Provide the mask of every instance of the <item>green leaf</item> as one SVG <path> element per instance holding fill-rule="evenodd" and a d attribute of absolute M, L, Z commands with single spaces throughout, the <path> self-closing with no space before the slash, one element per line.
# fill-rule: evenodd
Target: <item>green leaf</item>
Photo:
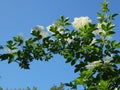
<path fill-rule="evenodd" d="M 111 26 L 107 29 L 110 30 L 111 30 L 115 28 L 115 26 Z"/>
<path fill-rule="evenodd" d="M 115 48 L 120 48 L 120 42 L 118 42 L 115 46 Z"/>
<path fill-rule="evenodd" d="M 65 63 L 68 63 L 72 61 L 70 58 L 68 58 Z"/>
<path fill-rule="evenodd" d="M 65 26 L 67 26 L 71 25 L 71 23 L 65 23 Z"/>
<path fill-rule="evenodd" d="M 115 44 L 119 43 L 115 40 L 114 39 L 111 43 L 112 48 L 113 47 L 117 45 Z"/>
<path fill-rule="evenodd" d="M 17 37 L 13 37 L 13 40 L 18 43 L 18 47 L 19 46 L 22 44 L 23 44 L 24 41 L 21 36 L 15 36 Z"/>
<path fill-rule="evenodd" d="M 108 7 L 109 3 L 105 0 L 103 1 L 105 2 L 101 4 L 101 8 L 102 12 L 106 12 L 105 13 L 109 12 L 109 8 Z"/>
<path fill-rule="evenodd" d="M 112 17 L 113 21 L 114 20 L 114 16 L 115 17 L 120 14 L 115 13 L 117 14 L 113 14 Z"/>
<path fill-rule="evenodd" d="M 102 29 L 106 31 L 107 29 L 105 25 L 103 24 L 101 25 Z"/>
<path fill-rule="evenodd" d="M 76 60 L 72 60 L 71 65 L 74 65 L 76 62 Z"/>
<path fill-rule="evenodd" d="M 100 80 L 99 89 L 102 90 L 109 90 L 109 87 L 110 83 L 108 81 Z"/>
<path fill-rule="evenodd" d="M 65 20 L 64 16 L 61 16 L 61 19 L 64 23 L 64 18 Z"/>
<path fill-rule="evenodd" d="M 19 62 L 19 66 L 22 68 L 26 69 L 30 69 L 29 64 L 24 62 L 20 63 Z"/>
<path fill-rule="evenodd" d="M 4 49 L 5 48 L 1 45 L 0 44 L 0 49 Z"/>
<path fill-rule="evenodd" d="M 72 82 L 68 83 L 65 83 L 65 85 L 71 87 L 71 90 L 77 90 L 77 86 L 76 83 Z"/>
<path fill-rule="evenodd" d="M 67 18 L 66 17 L 65 22 L 67 22 L 71 19 L 69 18 Z"/>
<path fill-rule="evenodd" d="M 8 64 L 12 63 L 14 60 L 14 56 L 12 55 L 10 55 L 8 60 Z"/>
<path fill-rule="evenodd" d="M 113 31 L 109 31 L 108 30 L 107 35 L 112 35 L 116 33 Z"/>
<path fill-rule="evenodd" d="M 1 56 L 0 54 L 0 59 L 3 60 L 5 60 L 9 58 L 10 54 L 2 54 Z"/>
<path fill-rule="evenodd" d="M 8 40 L 10 41 L 7 41 L 7 44 L 12 46 L 13 45 L 13 41 L 12 40 Z"/>
<path fill-rule="evenodd" d="M 78 77 L 80 78 L 77 78 L 73 81 L 77 84 L 85 84 L 84 80 L 82 79 L 84 78 Z"/>

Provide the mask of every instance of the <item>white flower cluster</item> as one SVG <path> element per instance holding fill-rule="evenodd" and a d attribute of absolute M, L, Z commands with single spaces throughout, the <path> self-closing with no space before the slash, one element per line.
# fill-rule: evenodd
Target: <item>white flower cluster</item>
<path fill-rule="evenodd" d="M 98 23 L 97 26 L 97 30 L 93 31 L 92 33 L 95 35 L 100 35 L 101 34 L 106 35 L 106 33 L 102 28 L 102 24 L 106 25 L 105 21 L 104 23 L 100 24 L 102 23 Z"/>
<path fill-rule="evenodd" d="M 102 25 L 105 25 L 106 27 L 107 23 L 105 22 L 101 22 L 103 23 L 98 23 L 97 26 L 97 30 L 93 31 L 93 34 L 98 34 L 99 36 L 102 32 L 103 35 L 106 35 L 106 32 L 102 29 Z M 115 26 L 113 23 L 111 26 Z"/>
<path fill-rule="evenodd" d="M 36 25 L 38 26 L 33 27 L 31 31 L 31 33 L 34 31 L 40 31 L 40 33 L 42 36 L 43 37 L 49 36 L 48 35 L 48 33 L 44 31 L 44 27 L 40 25 Z"/>
<path fill-rule="evenodd" d="M 34 30 L 39 31 L 40 31 L 40 32 L 44 30 L 44 27 L 40 25 L 36 25 L 38 26 L 33 27 L 31 31 L 31 34 Z"/>
<path fill-rule="evenodd" d="M 94 68 L 99 66 L 100 64 L 101 66 L 101 60 L 97 61 L 93 61 L 91 64 L 87 65 L 86 66 L 87 69 L 94 69 Z"/>
<path fill-rule="evenodd" d="M 95 35 L 97 35 L 103 38 L 104 36 L 104 39 L 109 40 L 112 38 L 111 35 L 106 35 L 106 31 L 102 29 L 102 25 L 106 25 L 105 26 L 108 24 L 105 22 L 101 23 L 98 23 L 97 26 L 97 30 L 93 31 L 92 33 Z M 113 25 L 115 24 L 111 25 L 111 26 L 115 26 Z"/>
<path fill-rule="evenodd" d="M 116 90 L 120 90 L 117 88 L 113 89 Z"/>
<path fill-rule="evenodd" d="M 111 56 L 106 56 L 104 59 L 104 63 L 107 64 L 112 64 L 111 61 L 113 60 L 114 54 L 109 55 Z"/>
<path fill-rule="evenodd" d="M 97 42 L 96 38 L 93 38 L 93 39 L 90 44 L 91 45 L 96 43 Z"/>
<path fill-rule="evenodd" d="M 90 17 L 84 16 L 86 17 L 82 17 L 76 18 L 78 17 L 74 18 L 74 22 L 72 22 L 73 27 L 75 27 L 78 31 L 81 27 L 82 28 L 86 25 L 92 22 L 91 21 L 89 18 Z"/>
<path fill-rule="evenodd" d="M 19 50 L 17 49 L 11 50 L 10 48 L 6 47 L 4 47 L 4 50 L 8 53 L 12 54 L 17 52 Z"/>

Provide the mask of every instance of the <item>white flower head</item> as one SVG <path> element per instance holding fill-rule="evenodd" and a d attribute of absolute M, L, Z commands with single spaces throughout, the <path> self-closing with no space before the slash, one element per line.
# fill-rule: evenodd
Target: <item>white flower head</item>
<path fill-rule="evenodd" d="M 38 26 L 33 27 L 31 31 L 31 33 L 34 31 L 40 31 L 40 36 L 41 34 L 43 38 L 48 36 L 48 34 L 44 29 L 44 27 L 40 25 L 36 25 Z"/>
<path fill-rule="evenodd" d="M 116 90 L 120 90 L 117 88 L 113 89 Z"/>
<path fill-rule="evenodd" d="M 89 44 L 91 45 L 96 43 L 97 42 L 96 38 L 93 38 L 92 42 Z"/>
<path fill-rule="evenodd" d="M 98 23 L 96 27 L 98 29 L 92 32 L 95 36 L 96 34 L 99 35 L 101 34 L 105 36 L 106 34 L 105 30 L 102 29 L 102 25 L 105 25 L 106 27 L 107 23 L 105 22 L 101 22 L 103 23 Z M 116 25 L 112 24 L 111 23 L 111 27 Z M 111 37 L 107 37 L 108 41 L 110 38 Z"/>
<path fill-rule="evenodd" d="M 103 62 L 106 64 L 111 64 L 111 60 L 107 60 Z"/>
<path fill-rule="evenodd" d="M 92 64 L 96 64 L 101 63 L 101 60 L 97 60 L 99 61 L 93 61 Z"/>
<path fill-rule="evenodd" d="M 106 25 L 105 21 L 104 23 L 100 24 L 102 23 L 98 23 L 97 26 L 98 29 L 102 29 L 102 24 Z"/>
<path fill-rule="evenodd" d="M 35 30 L 36 31 L 40 31 L 40 32 L 44 30 L 44 27 L 40 25 L 38 25 L 36 26 L 31 29 L 31 33 Z"/>
<path fill-rule="evenodd" d="M 51 32 L 50 29 L 50 27 L 53 25 L 50 25 L 45 28 L 50 32 Z"/>
<path fill-rule="evenodd" d="M 82 17 L 76 18 L 78 17 L 74 18 L 74 22 L 72 22 L 73 27 L 75 27 L 78 31 L 80 27 L 81 28 L 82 28 L 86 25 L 92 22 L 91 21 L 89 18 L 90 17 L 85 16 L 87 17 Z"/>
<path fill-rule="evenodd" d="M 48 33 L 46 32 L 41 32 L 42 37 L 47 37 L 48 35 Z"/>
<path fill-rule="evenodd" d="M 102 18 L 101 17 L 97 17 L 98 20 Z"/>
<path fill-rule="evenodd" d="M 97 27 L 97 30 L 96 30 L 92 32 L 94 35 L 98 35 L 102 34 L 106 35 L 106 33 L 102 28 L 102 24 L 106 25 L 106 23 L 101 23 L 103 24 L 99 23 L 98 23 L 96 27 Z"/>
<path fill-rule="evenodd" d="M 58 27 L 57 31 L 58 29 L 59 33 L 63 34 L 61 33 L 63 33 L 63 29 L 65 28 L 61 27 Z"/>
<path fill-rule="evenodd" d="M 95 67 L 93 65 L 89 64 L 85 66 L 87 69 L 93 69 Z"/>
<path fill-rule="evenodd" d="M 103 23 L 98 23 L 97 26 L 98 29 L 102 29 L 102 25 L 106 25 L 105 26 L 109 23 L 105 22 L 101 22 Z M 110 24 L 110 26 L 116 26 L 114 24 Z"/>
<path fill-rule="evenodd" d="M 4 50 L 8 53 L 12 54 L 17 52 L 19 50 L 17 49 L 11 50 L 10 48 L 6 47 L 4 47 Z"/>
<path fill-rule="evenodd" d="M 94 61 L 90 64 L 86 65 L 87 70 L 88 69 L 92 69 L 99 66 L 100 64 L 101 66 L 101 60 L 97 60 L 99 61 Z"/>
<path fill-rule="evenodd" d="M 92 32 L 94 35 L 100 35 L 101 33 L 105 35 L 106 33 L 104 30 L 100 29 L 96 30 Z"/>

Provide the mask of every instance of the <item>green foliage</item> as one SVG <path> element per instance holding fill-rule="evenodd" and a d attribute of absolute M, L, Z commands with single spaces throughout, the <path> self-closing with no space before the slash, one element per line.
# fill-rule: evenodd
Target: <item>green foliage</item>
<path fill-rule="evenodd" d="M 101 11 L 106 13 L 109 12 L 109 7 L 108 9 L 109 2 L 108 4 L 107 0 L 104 0 L 104 3 L 101 4 Z"/>
<path fill-rule="evenodd" d="M 60 86 L 57 86 L 55 85 L 49 89 L 52 90 L 64 90 L 64 84 L 61 83 Z"/>
<path fill-rule="evenodd" d="M 3 90 L 2 86 L 1 88 L 0 86 L 0 90 Z"/>
<path fill-rule="evenodd" d="M 69 18 L 64 18 L 66 17 L 62 16 L 58 19 L 56 21 L 53 25 L 50 26 L 49 30 L 52 34 L 44 38 L 41 32 L 43 31 L 33 30 L 31 34 L 33 36 L 32 37 L 25 40 L 20 36 L 13 37 L 13 40 L 11 40 L 7 41 L 7 45 L 6 45 L 8 53 L 0 54 L 0 57 L 1 61 L 8 60 L 8 63 L 17 62 L 21 68 L 28 69 L 29 69 L 30 62 L 34 61 L 32 60 L 49 61 L 52 57 L 53 59 L 53 54 L 58 54 L 64 57 L 66 61 L 64 62 L 66 63 L 70 63 L 72 67 L 73 65 L 75 68 L 74 73 L 78 72 L 80 75 L 76 79 L 69 83 L 66 83 L 66 86 L 70 86 L 73 89 L 77 89 L 78 84 L 79 85 L 83 85 L 85 90 L 113 90 L 117 88 L 120 88 L 120 66 L 119 68 L 120 60 L 120 43 L 119 41 L 110 39 L 115 33 L 114 28 L 115 30 L 115 26 L 112 21 L 113 21 L 118 14 L 109 14 L 109 9 L 108 7 L 109 3 L 105 0 L 104 1 L 101 5 L 101 12 L 97 12 L 98 18 L 98 23 L 94 24 L 90 23 L 80 26 L 79 30 L 75 29 L 77 28 L 71 29 L 72 22 L 69 22 Z M 52 90 L 63 90 L 63 86 L 62 85 L 59 87 L 55 86 L 50 89 Z M 0 46 L 0 50 L 4 49 L 6 47 Z"/>

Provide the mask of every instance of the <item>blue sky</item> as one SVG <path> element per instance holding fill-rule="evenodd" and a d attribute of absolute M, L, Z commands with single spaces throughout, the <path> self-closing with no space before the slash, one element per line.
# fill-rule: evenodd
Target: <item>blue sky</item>
<path fill-rule="evenodd" d="M 0 0 L 0 40 L 2 45 L 4 45 L 5 44 L 7 40 L 12 39 L 12 37 L 21 34 L 19 33 L 23 33 L 23 36 L 26 38 L 30 37 L 30 32 L 31 28 L 37 25 L 42 25 L 45 27 L 51 24 L 58 18 L 62 15 L 66 17 L 70 17 L 72 22 L 74 18 L 74 17 L 87 16 L 91 18 L 93 23 L 97 22 L 96 17 L 97 19 L 96 11 L 97 13 L 100 9 L 100 1 L 104 1 L 102 0 Z M 57 85 L 61 82 L 68 82 L 76 78 L 78 75 L 73 73 L 74 68 L 69 65 L 71 64 L 67 64 L 63 63 L 66 61 L 62 57 L 57 55 L 57 56 L 48 62 L 45 62 L 35 61 L 31 63 L 31 69 L 29 70 L 20 69 L 16 63 L 13 63 L 8 65 L 6 61 L 0 62 L 0 77 L 1 75 L 0 82 L 0 86 L 6 88 L 17 88 L 21 87 L 24 88 L 28 86 L 31 87 L 35 86 L 39 88 L 39 90 L 49 90 L 50 86 Z M 111 12 L 114 13 L 120 13 L 120 0 L 110 0 L 111 4 L 110 3 Z M 119 30 L 120 24 L 120 17 L 119 15 L 116 19 L 115 23 L 117 26 L 115 30 L 117 32 L 114 38 L 120 40 L 119 38 L 120 28 Z"/>

